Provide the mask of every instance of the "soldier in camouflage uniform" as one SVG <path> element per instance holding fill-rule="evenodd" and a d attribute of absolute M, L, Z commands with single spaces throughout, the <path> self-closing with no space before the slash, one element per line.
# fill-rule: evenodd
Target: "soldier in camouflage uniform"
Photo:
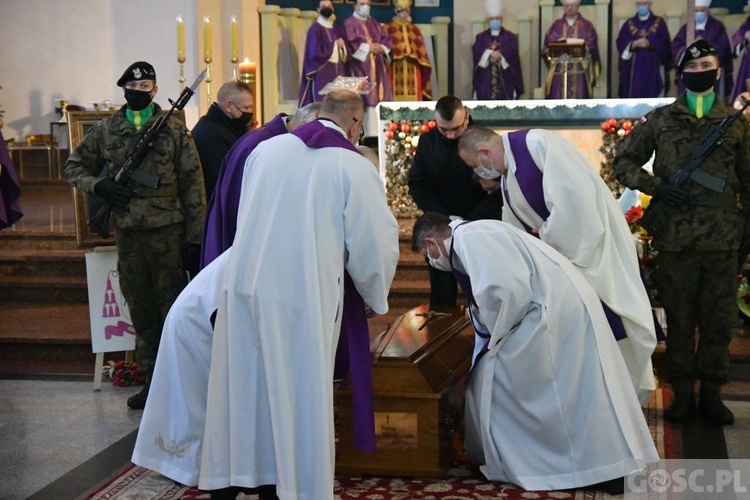
<path fill-rule="evenodd" d="M 184 125 L 177 117 L 171 117 L 160 130 L 153 146 L 139 166 L 140 171 L 159 176 L 159 188 L 153 189 L 138 185 L 128 188 L 114 183 L 113 178 L 141 137 L 158 117 L 161 108 L 152 101 L 157 91 L 154 68 L 146 62 L 136 62 L 127 69 L 117 84 L 125 89 L 125 98 L 128 103 L 115 114 L 96 123 L 72 153 L 65 166 L 65 175 L 75 187 L 87 193 L 99 196 L 112 205 L 111 220 L 118 252 L 118 267 L 121 290 L 128 303 L 137 338 L 135 356 L 140 368 L 148 374 L 149 380 L 142 391 L 128 400 L 128 406 L 138 409 L 144 408 L 164 320 L 171 305 L 187 282 L 186 270 L 196 269 L 206 205 L 203 176 L 197 150 Z M 107 176 L 99 177 L 103 166 Z"/>
<path fill-rule="evenodd" d="M 663 211 L 664 229 L 653 235 L 655 247 L 659 250 L 658 279 L 661 299 L 666 313 L 668 330 L 666 359 L 667 379 L 671 384 L 676 397 L 664 417 L 673 422 L 680 422 L 695 412 L 694 386 L 696 378 L 701 381 L 699 407 L 700 414 L 711 422 L 723 425 L 734 423 L 733 413 L 721 402 L 720 386 L 727 382 L 731 331 L 737 315 L 735 294 L 737 285 L 738 251 L 741 242 L 750 236 L 750 139 L 746 120 L 736 120 L 726 132 L 720 145 L 699 164 L 698 169 L 726 182 L 720 193 L 689 179 L 679 187 L 668 183 L 667 178 L 682 165 L 695 145 L 715 126 L 733 112 L 713 93 L 713 84 L 720 75 L 719 60 L 713 47 L 702 39 L 689 46 L 678 69 L 688 90 L 673 103 L 650 112 L 620 145 L 614 163 L 616 177 L 622 184 L 654 196 L 652 203 Z M 653 175 L 642 168 L 654 152 Z M 695 326 L 701 334 L 695 351 Z"/>

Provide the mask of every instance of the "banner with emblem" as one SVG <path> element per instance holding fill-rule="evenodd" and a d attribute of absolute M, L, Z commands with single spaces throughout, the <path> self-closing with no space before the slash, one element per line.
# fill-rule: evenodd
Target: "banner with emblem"
<path fill-rule="evenodd" d="M 129 309 L 120 289 L 117 267 L 117 253 L 114 247 L 110 247 L 85 254 L 88 288 L 89 311 L 92 341 L 92 353 L 135 350 L 135 331 L 130 318 Z"/>

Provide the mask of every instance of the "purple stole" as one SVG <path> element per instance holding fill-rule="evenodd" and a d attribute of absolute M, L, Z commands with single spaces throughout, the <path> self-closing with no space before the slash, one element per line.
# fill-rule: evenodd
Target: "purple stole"
<path fill-rule="evenodd" d="M 526 144 L 526 140 L 529 130 L 516 131 L 507 134 L 511 150 L 513 154 L 516 166 L 515 176 L 520 188 L 520 193 L 538 216 L 546 221 L 550 214 L 545 201 L 543 190 L 543 174 L 534 161 Z M 604 312 L 617 341 L 627 337 L 622 320 L 619 315 L 614 312 L 602 301 Z M 505 204 L 521 222 L 528 233 L 538 237 L 526 223 L 521 219 L 513 208 L 507 190 L 506 175 L 501 182 L 505 199 Z"/>
<path fill-rule="evenodd" d="M 19 181 L 8 151 L 1 130 L 0 133 L 0 167 L 3 171 L 0 171 L 0 230 L 11 226 L 23 216 L 19 202 L 21 191 Z"/>
<path fill-rule="evenodd" d="M 359 450 L 375 452 L 375 431 L 369 332 L 364 302 L 348 272 L 345 271 L 344 282 L 344 299 L 340 337 L 336 355 L 335 377 L 344 377 L 349 370 L 351 374 L 354 443 Z M 315 149 L 335 147 L 351 150 L 360 154 L 358 150 L 337 130 L 327 127 L 317 120 L 300 126 L 291 133 L 301 139 L 307 147 Z"/>

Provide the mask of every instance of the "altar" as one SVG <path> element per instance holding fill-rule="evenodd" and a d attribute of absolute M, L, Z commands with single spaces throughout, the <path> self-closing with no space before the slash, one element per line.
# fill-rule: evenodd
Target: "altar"
<path fill-rule="evenodd" d="M 463 101 L 475 124 L 491 128 L 499 132 L 530 128 L 542 128 L 555 131 L 566 138 L 578 147 L 597 172 L 605 158 L 601 150 L 602 142 L 602 123 L 608 120 L 638 119 L 657 107 L 672 103 L 675 98 L 653 98 L 649 99 L 595 99 L 488 101 Z M 415 216 L 418 210 L 408 195 L 407 179 L 413 156 L 421 134 L 434 127 L 434 102 L 383 102 L 378 105 L 378 134 L 379 172 L 386 187 L 388 203 L 394 215 L 402 217 Z"/>

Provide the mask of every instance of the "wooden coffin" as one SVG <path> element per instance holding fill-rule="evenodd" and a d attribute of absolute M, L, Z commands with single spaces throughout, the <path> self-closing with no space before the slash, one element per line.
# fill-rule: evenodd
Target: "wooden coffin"
<path fill-rule="evenodd" d="M 402 315 L 389 330 L 375 338 L 371 344 L 376 441 L 376 453 L 361 452 L 353 446 L 351 392 L 347 379 L 334 391 L 338 413 L 339 442 L 337 447 L 336 472 L 342 474 L 365 474 L 397 476 L 440 477 L 457 452 L 453 443 L 462 420 L 464 381 L 470 367 L 474 341 L 474 330 L 462 307 L 440 307 L 432 310 L 445 315 L 428 318 L 429 308 L 423 305 Z"/>

